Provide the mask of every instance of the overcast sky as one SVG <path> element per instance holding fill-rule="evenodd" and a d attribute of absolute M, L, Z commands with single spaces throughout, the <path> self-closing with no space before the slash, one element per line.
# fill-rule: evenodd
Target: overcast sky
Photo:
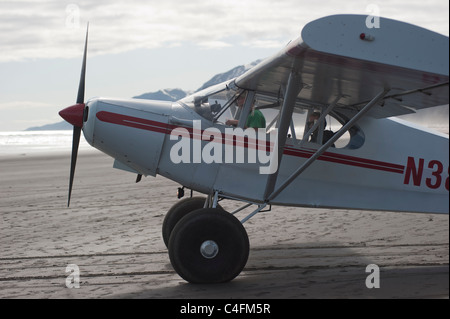
<path fill-rule="evenodd" d="M 0 131 L 13 131 L 60 121 L 58 110 L 75 103 L 79 78 L 86 25 L 90 21 L 86 89 L 86 97 L 105 96 L 126 98 L 164 88 L 181 88 L 187 90 L 195 90 L 211 77 L 239 65 L 272 55 L 282 48 L 288 41 L 298 37 L 303 26 L 310 21 L 327 15 L 347 13 L 358 14 L 375 14 L 370 9 L 376 8 L 381 16 L 415 24 L 449 36 L 449 2 L 445 0 L 395 0 L 383 1 L 339 0 L 306 1 L 296 0 L 196 0 L 120 1 L 100 0 L 66 1 L 0 0 Z"/>

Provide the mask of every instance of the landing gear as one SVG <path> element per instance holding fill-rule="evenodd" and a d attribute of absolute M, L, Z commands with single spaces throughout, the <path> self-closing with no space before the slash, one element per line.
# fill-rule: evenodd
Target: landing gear
<path fill-rule="evenodd" d="M 173 229 L 180 219 L 189 213 L 193 211 L 204 207 L 205 201 L 206 199 L 203 197 L 190 197 L 192 198 L 187 198 L 180 201 L 173 205 L 167 213 L 163 222 L 162 231 L 162 235 L 164 243 L 168 247 L 170 235 Z"/>
<path fill-rule="evenodd" d="M 232 215 L 219 208 L 201 208 L 190 213 L 180 219 L 171 232 L 168 246 L 169 250 L 169 255 L 172 265 L 176 271 L 182 278 L 191 283 L 219 283 L 231 281 L 241 272 L 247 261 L 249 253 L 249 240 L 245 229 L 239 220 Z"/>

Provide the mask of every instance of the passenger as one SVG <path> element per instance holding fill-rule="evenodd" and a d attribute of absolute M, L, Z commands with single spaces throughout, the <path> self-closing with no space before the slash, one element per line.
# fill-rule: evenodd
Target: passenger
<path fill-rule="evenodd" d="M 320 112 L 313 112 L 309 117 L 307 122 L 306 125 L 306 132 L 308 132 L 310 130 L 320 117 L 321 116 Z M 319 131 L 319 127 L 318 126 L 310 136 L 309 142 L 317 143 L 318 135 Z M 326 126 L 326 121 L 325 124 L 324 126 Z"/>
<path fill-rule="evenodd" d="M 321 116 L 320 112 L 313 112 L 310 116 L 306 125 L 307 125 L 307 131 L 306 129 L 307 133 L 309 130 L 316 122 L 320 117 Z M 324 130 L 323 133 L 322 143 L 320 144 L 325 144 L 328 140 L 332 138 L 334 134 L 331 130 Z M 311 135 L 310 138 L 309 142 L 318 143 L 319 131 L 320 124 L 314 131 Z M 327 123 L 325 119 L 324 118 L 324 123 L 323 127 L 326 127 Z M 331 147 L 335 147 L 335 144 L 332 144 Z"/>

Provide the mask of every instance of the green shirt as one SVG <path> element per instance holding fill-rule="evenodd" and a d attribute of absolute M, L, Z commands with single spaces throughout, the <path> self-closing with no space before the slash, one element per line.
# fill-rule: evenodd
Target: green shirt
<path fill-rule="evenodd" d="M 257 128 L 264 128 L 266 127 L 266 123 L 265 118 L 261 111 L 254 109 L 249 115 L 247 119 L 246 126 L 246 127 Z"/>

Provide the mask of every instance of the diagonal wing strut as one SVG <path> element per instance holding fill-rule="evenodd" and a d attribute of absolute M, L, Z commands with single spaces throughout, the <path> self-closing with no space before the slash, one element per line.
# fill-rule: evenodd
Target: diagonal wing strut
<path fill-rule="evenodd" d="M 375 105 L 382 99 L 383 99 L 390 90 L 391 89 L 385 89 L 379 93 L 368 103 L 349 121 L 329 140 L 312 155 L 307 161 L 288 177 L 286 181 L 275 190 L 265 196 L 265 201 L 268 202 L 272 201 L 275 198 L 290 184 L 325 152 L 344 134 L 352 127 Z M 275 176 L 274 181 L 269 178 L 268 182 L 273 182 L 272 189 L 275 184 L 277 177 L 277 173 L 275 173 L 270 177 Z M 269 189 L 270 185 L 268 184 L 266 188 L 266 192 Z M 279 160 L 278 165 L 281 164 Z"/>

